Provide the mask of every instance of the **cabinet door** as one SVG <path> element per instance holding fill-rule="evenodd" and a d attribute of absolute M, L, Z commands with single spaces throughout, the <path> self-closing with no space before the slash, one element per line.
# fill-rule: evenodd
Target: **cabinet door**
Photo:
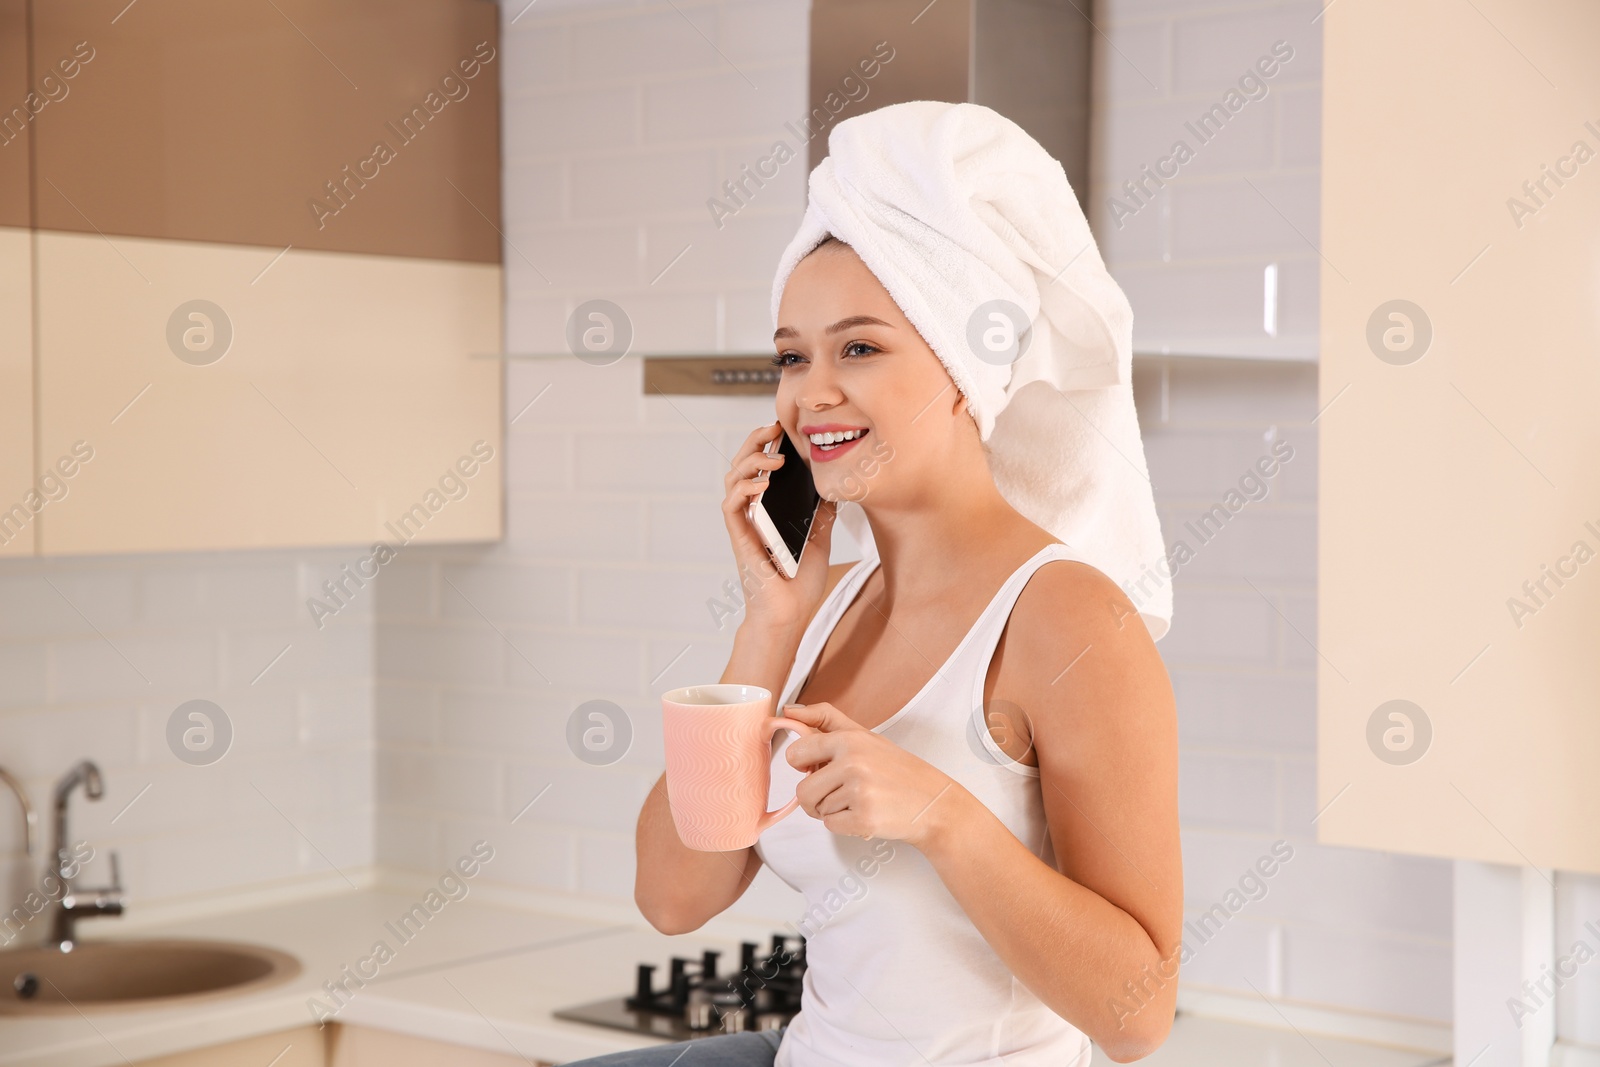
<path fill-rule="evenodd" d="M 211 549 L 319 544 L 496 539 L 501 535 L 501 362 L 487 357 L 501 350 L 497 13 L 483 0 L 232 5 L 190 0 L 149 5 L 88 1 L 34 6 L 34 69 L 58 68 L 66 91 L 35 119 L 39 462 L 77 461 L 68 498 L 42 515 L 41 548 L 46 554 Z"/>
<path fill-rule="evenodd" d="M 1600 632 L 1600 364 L 1600 76 L 1592 48 L 1600 36 L 1600 6 L 1586 0 L 1492 1 L 1473 14 L 1451 0 L 1347 0 L 1327 8 L 1324 59 L 1322 328 L 1319 538 L 1319 840 L 1335 844 L 1600 872 L 1600 774 L 1600 676 L 1594 649 Z"/>
<path fill-rule="evenodd" d="M 0 557 L 33 554 L 37 515 L 48 503 L 46 495 L 34 491 L 32 301 L 28 182 L 30 146 L 25 22 L 26 0 L 0 0 L 0 107 L 11 109 L 0 115 Z"/>

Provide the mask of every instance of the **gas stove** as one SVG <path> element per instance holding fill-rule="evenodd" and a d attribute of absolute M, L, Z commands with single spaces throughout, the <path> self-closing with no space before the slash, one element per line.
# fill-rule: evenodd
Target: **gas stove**
<path fill-rule="evenodd" d="M 638 963 L 634 993 L 554 1011 L 554 1017 L 680 1041 L 740 1031 L 777 1029 L 787 1024 L 799 1011 L 805 960 L 805 938 L 774 932 L 769 952 L 759 955 L 757 942 L 741 942 L 740 968 L 733 975 L 718 975 L 718 950 L 704 950 L 698 960 L 672 956 L 665 988 L 655 989 L 656 964 Z"/>

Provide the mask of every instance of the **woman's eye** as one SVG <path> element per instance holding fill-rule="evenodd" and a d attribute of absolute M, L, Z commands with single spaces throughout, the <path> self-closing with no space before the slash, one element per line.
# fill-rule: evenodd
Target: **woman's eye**
<path fill-rule="evenodd" d="M 858 356 L 863 356 L 879 351 L 875 346 L 863 341 L 850 342 L 844 349 L 845 355 Z M 778 367 L 786 367 L 794 365 L 791 361 L 791 357 L 797 359 L 804 358 L 792 351 L 787 351 L 775 355 L 770 361 L 771 365 Z"/>

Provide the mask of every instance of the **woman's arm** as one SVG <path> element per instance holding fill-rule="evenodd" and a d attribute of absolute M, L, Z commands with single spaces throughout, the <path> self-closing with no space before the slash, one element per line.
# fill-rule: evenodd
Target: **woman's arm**
<path fill-rule="evenodd" d="M 1176 717 L 1170 682 L 1145 626 L 1120 588 L 1092 567 L 1045 566 L 1035 573 L 1013 611 L 1005 640 L 1005 660 L 1021 667 L 1001 672 L 1020 687 L 993 694 L 1023 709 L 1031 732 L 1058 871 L 1030 852 L 983 803 L 947 775 L 882 737 L 856 728 L 845 714 L 823 703 L 785 712 L 829 732 L 796 740 L 787 748 L 791 764 L 828 761 L 801 783 L 802 803 L 836 833 L 907 841 L 926 855 L 951 893 L 1006 966 L 1044 1003 L 1083 1031 L 1117 1063 L 1139 1059 L 1157 1049 L 1169 1031 L 1174 1012 L 1182 921 L 1182 865 L 1178 830 Z"/>
<path fill-rule="evenodd" d="M 663 774 L 653 787 L 642 808 L 636 827 L 636 872 L 635 901 L 645 919 L 661 933 L 674 934 L 694 931 L 733 904 L 744 892 L 762 864 L 753 846 L 729 852 L 704 852 L 683 845 L 671 817 Z M 735 634 L 733 650 L 720 682 L 762 686 L 778 697 L 791 668 L 804 630 L 775 632 L 743 622 Z M 844 563 L 831 566 L 823 597 L 853 564 Z"/>

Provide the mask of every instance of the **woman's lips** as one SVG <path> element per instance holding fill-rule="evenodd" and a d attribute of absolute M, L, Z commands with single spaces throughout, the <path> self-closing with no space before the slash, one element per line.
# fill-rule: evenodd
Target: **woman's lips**
<path fill-rule="evenodd" d="M 808 442 L 810 450 L 810 457 L 813 462 L 826 462 L 836 459 L 853 448 L 868 436 L 871 430 L 865 430 L 853 440 L 842 442 L 829 449 L 824 449 L 814 443 Z"/>

